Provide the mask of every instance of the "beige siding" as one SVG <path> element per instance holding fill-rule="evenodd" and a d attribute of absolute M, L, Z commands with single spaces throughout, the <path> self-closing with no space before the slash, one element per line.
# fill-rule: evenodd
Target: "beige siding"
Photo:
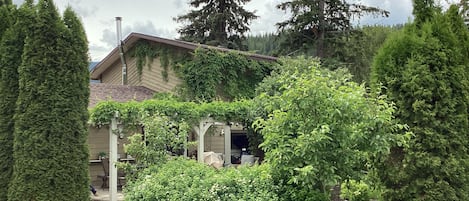
<path fill-rule="evenodd" d="M 101 82 L 111 84 L 118 85 L 122 84 L 122 66 L 120 60 L 118 60 L 110 67 L 105 71 L 102 73 Z"/>
<path fill-rule="evenodd" d="M 206 152 L 212 151 L 216 153 L 224 153 L 224 135 L 219 134 L 221 133 L 222 127 L 216 127 L 213 131 L 213 133 L 212 134 L 208 133 L 210 132 L 206 133 L 204 140 L 204 148 Z"/>
<path fill-rule="evenodd" d="M 136 57 L 126 56 L 127 72 L 127 84 L 133 86 L 143 86 L 157 92 L 174 92 L 174 88 L 182 82 L 180 78 L 176 76 L 175 72 L 171 68 L 169 65 L 168 70 L 168 78 L 166 82 L 162 75 L 163 69 L 161 66 L 160 58 L 154 58 L 150 68 L 146 65 L 143 67 L 141 76 L 139 75 L 136 64 Z M 122 65 L 119 59 L 109 68 L 103 73 L 101 79 L 102 83 L 117 84 L 122 84 L 122 69 Z"/>
<path fill-rule="evenodd" d="M 147 67 L 143 69 L 142 78 L 142 82 L 143 86 L 158 92 L 173 92 L 175 87 L 181 83 L 181 79 L 178 78 L 170 67 L 168 67 L 168 77 L 167 81 L 165 81 L 162 75 L 163 69 L 163 67 L 161 67 L 160 59 L 156 57 L 153 61 L 151 69 L 147 68 Z"/>
<path fill-rule="evenodd" d="M 142 73 L 143 74 L 139 75 L 137 67 L 137 59 L 134 57 L 128 56 L 126 57 L 127 67 L 127 84 L 134 86 L 143 86 L 154 91 L 159 92 L 173 92 L 175 87 L 181 83 L 181 79 L 179 79 L 171 68 L 172 67 L 168 67 L 168 78 L 166 82 L 162 75 L 163 69 L 161 66 L 160 57 L 154 58 L 149 68 L 147 63 L 142 69 Z M 103 83 L 111 81 L 115 83 L 116 78 L 118 78 L 115 74 L 117 73 L 118 77 L 121 74 L 115 70 L 107 70 L 105 73 L 110 75 L 105 76 L 103 75 Z M 118 60 L 117 65 L 113 65 L 111 68 L 121 69 L 120 64 Z M 150 62 L 150 60 L 147 61 Z"/>
<path fill-rule="evenodd" d="M 143 86 L 157 92 L 173 92 L 175 87 L 181 83 L 181 79 L 178 78 L 172 70 L 171 67 L 168 67 L 168 80 L 166 81 L 164 80 L 162 75 L 163 69 L 161 66 L 160 59 L 158 58 L 153 59 L 150 69 L 147 64 L 143 67 L 141 76 L 138 73 L 136 62 L 136 58 L 132 57 L 127 59 L 128 73 L 128 84 L 134 86 Z"/>
<path fill-rule="evenodd" d="M 142 86 L 141 77 L 142 76 L 138 75 L 138 71 L 136 65 L 136 59 L 137 58 L 128 56 L 127 59 L 127 76 L 128 74 L 127 81 L 128 85 L 135 86 Z M 146 66 L 143 68 L 147 68 L 147 66 Z M 143 74 L 143 71 L 142 72 Z"/>

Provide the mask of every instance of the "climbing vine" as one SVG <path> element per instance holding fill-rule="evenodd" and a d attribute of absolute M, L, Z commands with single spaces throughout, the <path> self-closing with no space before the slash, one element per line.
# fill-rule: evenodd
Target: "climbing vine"
<path fill-rule="evenodd" d="M 260 81 L 266 76 L 270 74 L 273 65 L 272 62 L 259 61 L 251 59 L 246 55 L 235 51 L 225 52 L 212 49 L 198 48 L 192 54 L 164 45 L 160 45 L 153 44 L 147 41 L 138 41 L 131 55 L 136 58 L 136 64 L 139 76 L 141 76 L 143 67 L 146 65 L 150 68 L 154 58 L 159 57 L 161 65 L 163 69 L 161 73 L 164 80 L 168 82 L 168 68 L 171 67 L 174 72 L 183 80 L 183 85 L 179 89 L 179 93 L 185 100 L 195 100 L 201 102 L 208 102 L 216 100 L 230 100 L 246 98 L 253 98 L 255 94 L 255 88 Z"/>
<path fill-rule="evenodd" d="M 181 74 L 185 85 L 183 86 L 185 90 L 183 95 L 189 96 L 185 99 L 200 101 L 229 100 L 248 98 L 253 98 L 255 94 L 255 87 L 265 76 L 269 75 L 274 65 L 272 62 L 266 62 L 250 59 L 245 55 L 235 52 L 223 52 L 211 49 L 204 49 L 200 48 L 195 50 L 192 59 L 184 63 Z"/>
<path fill-rule="evenodd" d="M 182 52 L 168 46 L 159 44 L 153 44 L 147 41 L 138 41 L 134 48 L 129 55 L 136 58 L 136 65 L 139 78 L 141 78 L 142 71 L 145 65 L 150 69 L 155 57 L 159 57 L 161 65 L 163 69 L 161 73 L 164 81 L 168 82 L 168 70 L 170 66 L 177 72 L 181 63 L 189 59 L 191 54 Z"/>
<path fill-rule="evenodd" d="M 118 111 L 121 123 L 128 125 L 137 125 L 143 122 L 144 117 L 156 115 L 163 115 L 177 121 L 184 120 L 193 125 L 206 118 L 212 118 L 218 121 L 235 122 L 245 122 L 245 118 L 249 116 L 250 108 L 253 103 L 249 100 L 244 100 L 229 102 L 216 101 L 208 103 L 180 102 L 172 100 L 160 100 L 152 99 L 141 102 L 132 101 L 123 103 L 112 101 L 106 101 L 98 103 L 90 112 L 90 123 L 96 126 L 106 124 L 108 124 L 114 116 L 116 111 Z"/>

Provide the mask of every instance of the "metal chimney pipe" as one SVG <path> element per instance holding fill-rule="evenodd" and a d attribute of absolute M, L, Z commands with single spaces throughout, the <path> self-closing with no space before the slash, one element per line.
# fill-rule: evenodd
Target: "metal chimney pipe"
<path fill-rule="evenodd" d="M 121 25 L 122 17 L 115 17 L 116 21 L 116 26 L 117 42 L 117 46 L 120 46 L 121 45 L 122 37 L 122 30 Z"/>
<path fill-rule="evenodd" d="M 125 59 L 124 54 L 122 36 L 122 29 L 121 24 L 122 18 L 120 17 L 116 17 L 116 26 L 117 42 L 117 46 L 119 50 L 119 54 L 121 59 L 122 67 L 122 85 L 126 85 L 127 83 L 127 68 Z"/>

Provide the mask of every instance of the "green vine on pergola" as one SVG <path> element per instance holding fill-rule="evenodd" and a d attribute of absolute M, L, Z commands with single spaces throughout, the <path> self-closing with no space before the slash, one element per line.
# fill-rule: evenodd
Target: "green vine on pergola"
<path fill-rule="evenodd" d="M 192 125 L 196 125 L 202 120 L 209 118 L 211 118 L 217 121 L 228 122 L 244 122 L 248 121 L 252 105 L 252 100 L 244 100 L 229 102 L 216 101 L 208 103 L 180 102 L 172 100 L 159 100 L 154 99 L 141 102 L 132 101 L 121 103 L 123 102 L 107 101 L 98 103 L 94 108 L 90 110 L 90 122 L 92 125 L 99 126 L 109 124 L 114 116 L 116 111 L 119 112 L 119 119 L 122 124 L 127 125 L 140 125 L 144 117 L 158 115 L 163 115 L 178 121 L 183 120 Z"/>

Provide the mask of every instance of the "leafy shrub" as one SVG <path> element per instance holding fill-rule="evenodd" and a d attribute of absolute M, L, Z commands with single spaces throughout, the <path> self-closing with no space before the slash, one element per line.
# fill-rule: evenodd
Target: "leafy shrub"
<path fill-rule="evenodd" d="M 388 103 L 385 97 L 374 94 L 369 94 L 364 86 L 350 81 L 351 77 L 347 72 L 341 69 L 334 71 L 326 70 L 321 68 L 319 61 L 306 58 L 285 58 L 280 60 L 281 67 L 259 85 L 258 91 L 259 95 L 253 100 L 257 108 L 264 111 L 264 118 L 259 118 L 252 126 L 262 134 L 264 140 L 260 146 L 266 153 L 265 161 L 271 165 L 275 182 L 282 185 L 300 186 L 291 190 L 297 190 L 298 201 L 303 199 L 302 187 L 306 194 L 316 190 L 326 194 L 330 193 L 330 187 L 343 180 L 362 177 L 364 171 L 369 171 L 376 158 L 386 157 L 390 147 L 396 144 L 405 144 L 410 137 L 410 133 L 401 134 L 406 126 L 397 124 L 393 117 L 394 109 L 393 105 Z"/>
<path fill-rule="evenodd" d="M 304 186 L 288 185 L 283 185 L 279 188 L 281 188 L 281 192 L 279 195 L 280 199 L 284 201 L 296 200 L 309 201 L 328 201 L 330 200 L 328 195 L 322 192 L 315 190 L 310 189 Z"/>
<path fill-rule="evenodd" d="M 373 188 L 363 181 L 350 180 L 347 182 L 342 183 L 341 188 L 341 198 L 350 201 L 368 201 L 373 199 L 377 199 L 381 196 L 379 190 Z"/>
<path fill-rule="evenodd" d="M 138 174 L 141 176 L 136 180 L 128 184 L 126 189 L 126 200 L 180 200 L 178 201 L 191 200 L 254 200 L 260 201 L 265 200 L 279 200 L 277 193 L 277 188 L 274 184 L 269 173 L 269 166 L 263 165 L 250 167 L 230 168 L 220 170 L 216 170 L 210 167 L 192 160 L 181 158 L 175 158 L 160 166 L 153 166 L 144 170 L 144 174 Z"/>

